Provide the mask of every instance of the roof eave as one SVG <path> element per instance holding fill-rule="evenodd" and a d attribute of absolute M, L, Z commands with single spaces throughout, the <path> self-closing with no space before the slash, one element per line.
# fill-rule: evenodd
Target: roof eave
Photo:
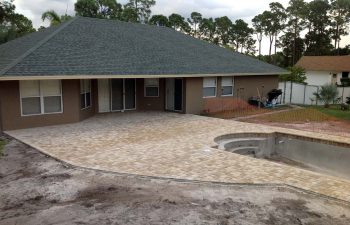
<path fill-rule="evenodd" d="M 248 76 L 265 75 L 263 76 L 275 75 L 290 74 L 290 72 L 280 72 L 258 73 L 234 73 L 212 74 L 173 74 L 151 75 L 116 75 L 118 74 L 112 75 L 61 75 L 31 76 L 0 76 L 0 81 L 23 80 L 49 80 L 58 79 L 62 80 L 81 79 L 111 79 L 116 78 L 114 79 L 131 78 L 159 78 L 194 77 L 200 77 L 223 76 Z"/>

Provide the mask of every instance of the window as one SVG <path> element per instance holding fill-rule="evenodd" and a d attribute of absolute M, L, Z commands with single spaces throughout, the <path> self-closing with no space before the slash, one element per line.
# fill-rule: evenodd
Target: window
<path fill-rule="evenodd" d="M 221 96 L 233 96 L 233 77 L 222 77 L 221 81 L 222 91 Z"/>
<path fill-rule="evenodd" d="M 342 72 L 342 78 L 349 78 L 349 72 Z"/>
<path fill-rule="evenodd" d="M 20 81 L 21 108 L 21 112 L 23 116 L 31 115 L 35 115 L 57 113 L 62 113 L 62 103 L 61 80 L 44 80 L 40 81 L 38 80 L 32 81 Z"/>
<path fill-rule="evenodd" d="M 159 79 L 146 79 L 144 80 L 145 92 L 145 97 L 159 97 Z"/>
<path fill-rule="evenodd" d="M 217 81 L 216 77 L 206 77 L 204 78 L 203 79 L 203 97 L 205 98 L 212 97 L 216 97 L 216 91 Z"/>
<path fill-rule="evenodd" d="M 91 107 L 91 80 L 80 80 L 80 93 L 81 105 L 81 109 L 86 109 Z"/>

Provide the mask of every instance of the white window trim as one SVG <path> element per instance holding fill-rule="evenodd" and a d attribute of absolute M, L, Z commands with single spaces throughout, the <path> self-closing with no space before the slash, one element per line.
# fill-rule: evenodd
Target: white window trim
<path fill-rule="evenodd" d="M 20 102 L 21 117 L 38 116 L 43 115 L 62 114 L 64 110 L 63 107 L 63 101 L 62 84 L 62 80 L 59 80 L 60 90 L 60 95 L 51 95 L 43 96 L 43 92 L 41 86 L 41 80 L 37 80 L 39 81 L 39 92 L 40 96 L 32 96 L 22 97 L 21 88 L 21 81 L 19 81 Z M 23 114 L 22 99 L 29 98 L 35 98 L 40 98 L 40 109 L 41 113 L 37 114 L 33 114 L 25 115 Z M 44 104 L 44 97 L 60 97 L 61 101 L 61 110 L 62 111 L 58 112 L 45 113 Z"/>
<path fill-rule="evenodd" d="M 217 77 L 207 77 L 210 78 L 215 78 L 215 86 L 204 86 L 204 79 L 206 78 L 203 78 L 202 87 L 203 85 L 202 92 L 203 98 L 216 98 L 217 96 L 217 90 L 218 92 L 217 88 L 218 90 L 217 85 L 218 87 L 217 83 L 217 79 L 218 81 Z M 204 96 L 204 88 L 215 88 L 215 95 L 213 96 Z"/>
<path fill-rule="evenodd" d="M 83 84 L 84 86 L 84 81 L 86 80 L 80 80 L 80 97 L 81 99 L 81 94 L 84 94 L 84 100 L 85 106 L 88 104 L 86 104 L 87 102 L 86 94 L 89 93 L 90 93 L 90 102 L 89 106 L 86 107 L 82 108 L 82 107 L 80 104 L 80 110 L 86 110 L 92 108 L 92 90 L 91 92 L 92 88 L 91 86 L 92 84 L 91 79 L 89 79 L 90 86 L 89 84 L 89 86 L 90 88 L 88 92 L 81 91 L 82 87 Z M 84 87 L 83 90 L 85 89 Z M 81 104 L 81 102 L 79 103 Z"/>
<path fill-rule="evenodd" d="M 234 77 L 230 77 L 232 78 L 232 85 L 230 86 L 223 85 L 222 80 L 223 80 L 223 76 L 221 79 L 221 90 L 222 88 L 221 92 L 221 96 L 224 97 L 232 97 L 234 94 Z M 228 95 L 224 95 L 222 94 L 224 86 L 225 87 L 231 87 L 232 93 L 233 94 Z"/>
<path fill-rule="evenodd" d="M 144 81 L 144 97 L 147 98 L 159 98 L 160 96 L 160 79 L 158 78 L 145 78 Z M 152 88 L 156 87 L 157 89 L 157 96 L 147 96 L 146 92 L 146 88 L 149 87 L 154 87 Z M 146 84 L 145 80 L 147 79 L 158 79 L 158 85 L 146 85 Z"/>

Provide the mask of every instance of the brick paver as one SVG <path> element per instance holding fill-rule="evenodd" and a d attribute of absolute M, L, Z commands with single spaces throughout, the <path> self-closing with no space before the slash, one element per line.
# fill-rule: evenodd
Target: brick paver
<path fill-rule="evenodd" d="M 198 116 L 159 112 L 131 112 L 123 114 L 122 113 L 99 115 L 79 123 L 56 126 L 27 129 L 6 132 L 10 135 L 52 156 L 77 166 L 109 171 L 142 175 L 193 180 L 238 183 L 266 184 L 271 183 L 286 184 L 345 200 L 350 202 L 350 180 L 347 180 L 272 162 L 261 159 L 256 159 L 211 148 L 216 145 L 214 138 L 225 134 L 247 132 L 259 132 L 268 133 L 276 131 L 324 139 L 350 143 L 350 138 L 266 126 L 212 118 Z"/>

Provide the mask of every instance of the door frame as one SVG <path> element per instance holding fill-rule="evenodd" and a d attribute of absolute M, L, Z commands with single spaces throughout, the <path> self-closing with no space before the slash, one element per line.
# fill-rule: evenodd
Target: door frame
<path fill-rule="evenodd" d="M 181 81 L 182 89 L 181 98 L 182 96 L 181 108 L 183 109 L 179 110 L 175 110 L 175 81 L 174 84 L 174 97 L 173 95 L 174 101 L 174 109 L 170 109 L 166 108 L 168 107 L 168 94 L 167 89 L 168 85 L 166 81 L 165 82 L 165 107 L 166 111 L 179 112 L 184 112 L 184 78 L 166 78 L 166 80 L 169 79 L 174 79 L 174 82 L 176 79 L 180 79 Z"/>
<path fill-rule="evenodd" d="M 112 110 L 112 89 L 111 80 L 113 79 L 109 79 L 110 98 L 110 112 L 118 112 L 131 111 L 136 110 L 136 99 L 137 101 L 136 94 L 136 89 L 137 91 L 136 84 L 136 78 L 118 78 L 123 80 L 123 92 L 122 90 L 123 96 L 123 109 L 119 110 Z M 134 108 L 126 109 L 125 106 L 125 80 L 128 79 L 134 80 L 135 84 L 134 90 L 135 106 Z M 115 79 L 119 79 L 117 78 L 112 78 Z"/>

